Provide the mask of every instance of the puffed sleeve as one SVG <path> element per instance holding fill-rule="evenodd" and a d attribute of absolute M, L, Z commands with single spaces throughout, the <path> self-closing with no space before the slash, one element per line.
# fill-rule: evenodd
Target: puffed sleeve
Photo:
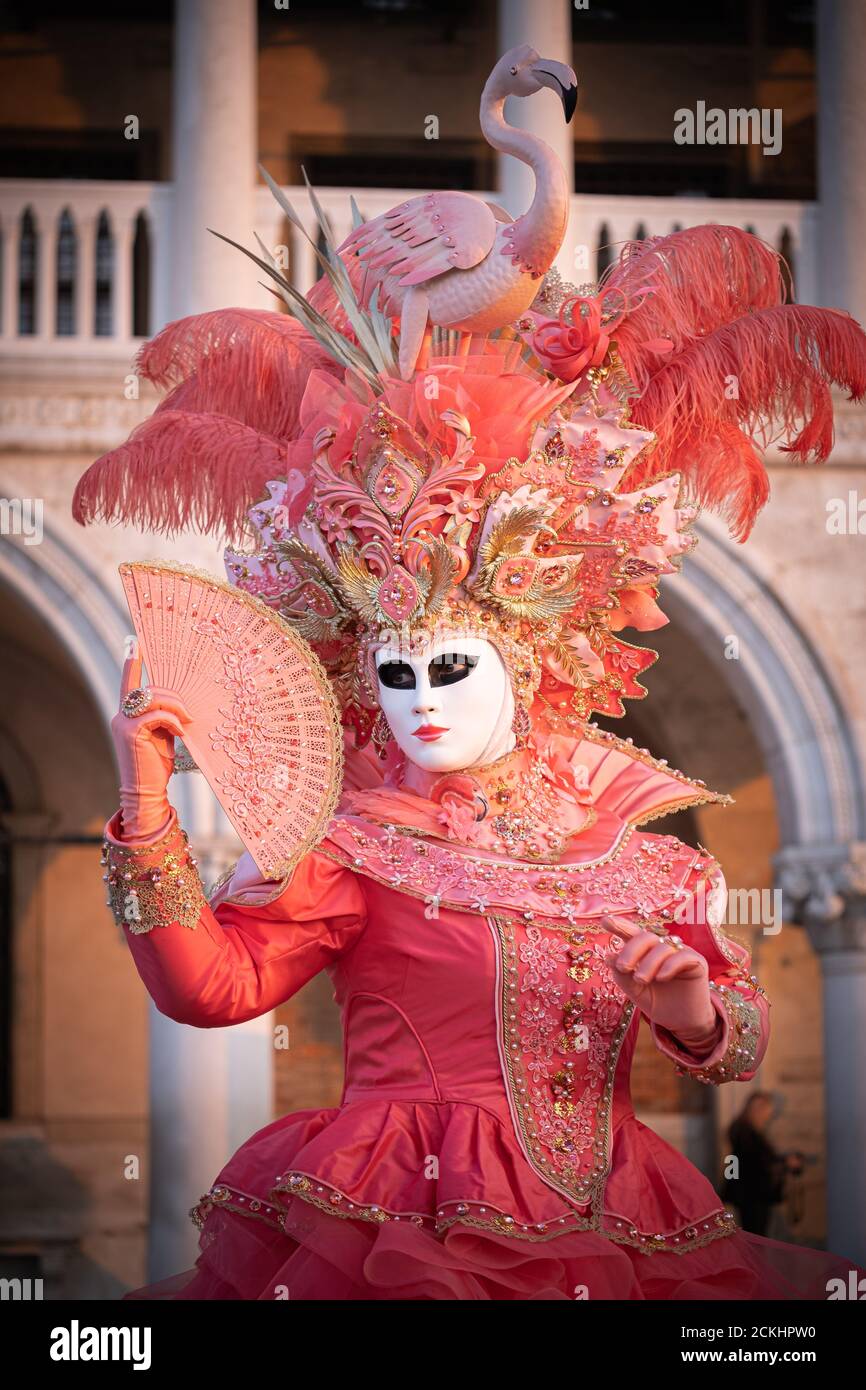
<path fill-rule="evenodd" d="M 280 1004 L 356 943 L 366 926 L 365 903 L 357 876 L 315 850 L 304 856 L 284 885 L 270 885 L 270 894 L 247 893 L 248 903 L 225 898 L 212 908 L 205 897 L 185 834 L 173 816 L 169 831 L 156 842 L 139 848 L 122 843 L 116 816 L 106 827 L 103 857 L 110 906 L 123 929 L 140 976 L 159 1010 L 176 1021 L 200 1027 L 215 1027 L 239 1023 L 258 1016 Z"/>
<path fill-rule="evenodd" d="M 679 1074 L 688 1074 L 707 1084 L 751 1080 L 760 1066 L 769 1041 L 769 1003 L 764 992 L 750 972 L 751 957 L 747 947 L 725 936 L 720 929 L 726 911 L 727 889 L 721 869 L 713 861 L 707 873 L 679 906 L 673 931 L 684 943 L 704 956 L 708 963 L 710 997 L 718 1019 L 718 1040 L 710 1053 L 700 1058 L 691 1055 L 669 1030 L 650 1023 L 651 1032 L 657 1049 L 676 1062 Z"/>

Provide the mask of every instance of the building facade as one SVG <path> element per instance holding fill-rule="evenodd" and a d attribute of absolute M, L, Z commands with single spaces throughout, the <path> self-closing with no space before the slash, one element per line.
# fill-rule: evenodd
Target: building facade
<path fill-rule="evenodd" d="M 152 1011 L 104 902 L 97 849 L 116 796 L 110 730 L 128 621 L 116 569 L 121 560 L 170 556 L 221 573 L 220 546 L 202 536 L 146 537 L 118 527 L 77 528 L 69 512 L 74 483 L 97 454 L 121 441 L 157 400 L 131 365 L 141 339 L 173 318 L 228 304 L 272 304 L 242 257 L 207 234 L 210 226 L 249 244 L 253 229 L 284 258 L 299 289 L 313 283 L 315 255 L 256 179 L 258 159 L 281 181 L 311 230 L 314 218 L 299 183 L 302 164 L 317 187 L 338 241 L 351 227 L 350 193 L 368 217 L 396 204 L 410 189 L 450 186 L 490 190 L 516 214 L 530 197 L 523 170 L 485 148 L 477 129 L 477 96 L 498 53 L 522 41 L 574 66 L 583 90 L 573 132 L 548 93 L 511 114 L 553 143 L 575 180 L 570 228 L 559 266 L 570 281 L 595 281 L 617 243 L 711 220 L 751 228 L 789 257 L 796 299 L 844 307 L 866 323 L 866 268 L 859 245 L 866 214 L 866 8 L 856 0 L 819 0 L 816 49 L 778 24 L 774 5 L 744 6 L 751 24 L 693 37 L 673 4 L 670 37 L 643 28 L 638 6 L 610 4 L 615 32 L 569 0 L 510 0 L 472 5 L 257 7 L 252 0 L 180 0 L 116 22 L 60 5 L 0 35 L 0 124 L 8 177 L 0 178 L 0 581 L 4 699 L 0 708 L 0 849 L 3 1015 L 0 1132 L 0 1263 L 4 1273 L 45 1277 L 48 1292 L 103 1297 L 192 1263 L 195 1234 L 186 1213 L 236 1146 L 278 1112 L 339 1101 L 341 1062 L 338 1024 L 326 982 L 318 979 L 274 1016 L 213 1034 L 179 1026 Z M 735 914 L 729 930 L 748 942 L 773 1006 L 774 1039 L 756 1084 L 779 1097 L 774 1142 L 807 1155 L 806 1175 L 778 1233 L 866 1261 L 866 1094 L 857 1079 L 866 1048 L 866 585 L 866 414 L 840 401 L 834 454 L 821 470 L 796 469 L 771 456 L 772 499 L 745 550 L 707 518 L 698 550 L 661 594 L 672 623 L 653 642 L 662 659 L 645 677 L 651 697 L 631 710 L 620 731 L 737 800 L 733 808 L 699 808 L 670 828 L 709 847 L 725 866 Z M 680 1083 L 647 1044 L 634 1073 L 639 1113 L 715 1177 L 726 1152 L 725 1130 L 749 1091 Z M 782 110 L 785 166 L 751 146 L 676 146 L 674 112 L 705 106 Z M 201 777 L 178 777 L 173 799 L 212 880 L 239 850 Z"/>

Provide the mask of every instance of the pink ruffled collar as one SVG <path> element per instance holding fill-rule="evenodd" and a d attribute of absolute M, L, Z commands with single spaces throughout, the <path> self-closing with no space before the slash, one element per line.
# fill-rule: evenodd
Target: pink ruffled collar
<path fill-rule="evenodd" d="M 397 764 L 383 787 L 345 793 L 342 810 L 460 844 L 535 860 L 558 860 L 570 838 L 585 829 L 595 820 L 587 768 L 566 755 L 555 739 L 542 748 L 516 749 L 488 766 L 447 774 L 430 773 L 404 760 Z"/>

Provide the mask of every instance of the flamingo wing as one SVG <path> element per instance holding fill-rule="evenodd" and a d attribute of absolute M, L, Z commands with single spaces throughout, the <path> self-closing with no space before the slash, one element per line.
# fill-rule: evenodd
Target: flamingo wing
<path fill-rule="evenodd" d="M 497 222 L 508 223 L 514 221 L 510 213 L 500 205 L 492 202 L 487 202 L 487 206 L 493 214 Z"/>
<path fill-rule="evenodd" d="M 364 265 L 365 273 L 361 291 L 362 302 L 367 303 L 374 286 L 389 278 L 391 285 L 402 289 L 424 283 L 452 269 L 469 269 L 481 262 L 493 248 L 498 218 L 488 204 L 472 194 L 450 191 L 416 196 L 355 229 L 340 247 L 341 254 L 356 253 Z"/>

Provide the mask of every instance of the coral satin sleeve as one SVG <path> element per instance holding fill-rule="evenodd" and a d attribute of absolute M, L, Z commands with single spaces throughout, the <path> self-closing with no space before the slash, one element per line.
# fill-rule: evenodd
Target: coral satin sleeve
<path fill-rule="evenodd" d="M 264 1014 L 296 993 L 301 987 L 355 944 L 366 926 L 366 907 L 357 877 L 346 869 L 313 850 L 297 865 L 282 893 L 271 902 L 245 905 L 225 901 L 214 909 L 205 904 L 193 929 L 174 921 L 138 935 L 123 928 L 138 971 L 158 1010 L 178 1022 L 205 1028 L 236 1024 Z M 111 822 L 108 835 L 114 840 L 117 826 Z"/>
<path fill-rule="evenodd" d="M 720 929 L 725 909 L 727 891 L 722 871 L 717 865 L 710 881 L 710 892 L 696 894 L 685 921 L 677 924 L 676 930 L 685 944 L 698 951 L 707 960 L 711 1002 L 717 1016 L 718 1040 L 709 1055 L 695 1057 L 671 1032 L 651 1022 L 650 1029 L 656 1048 L 678 1065 L 685 1073 L 715 1084 L 733 1080 L 745 1082 L 752 1080 L 760 1066 L 767 1049 L 770 1033 L 770 1003 L 751 975 L 751 956 L 746 946 L 723 935 Z"/>

